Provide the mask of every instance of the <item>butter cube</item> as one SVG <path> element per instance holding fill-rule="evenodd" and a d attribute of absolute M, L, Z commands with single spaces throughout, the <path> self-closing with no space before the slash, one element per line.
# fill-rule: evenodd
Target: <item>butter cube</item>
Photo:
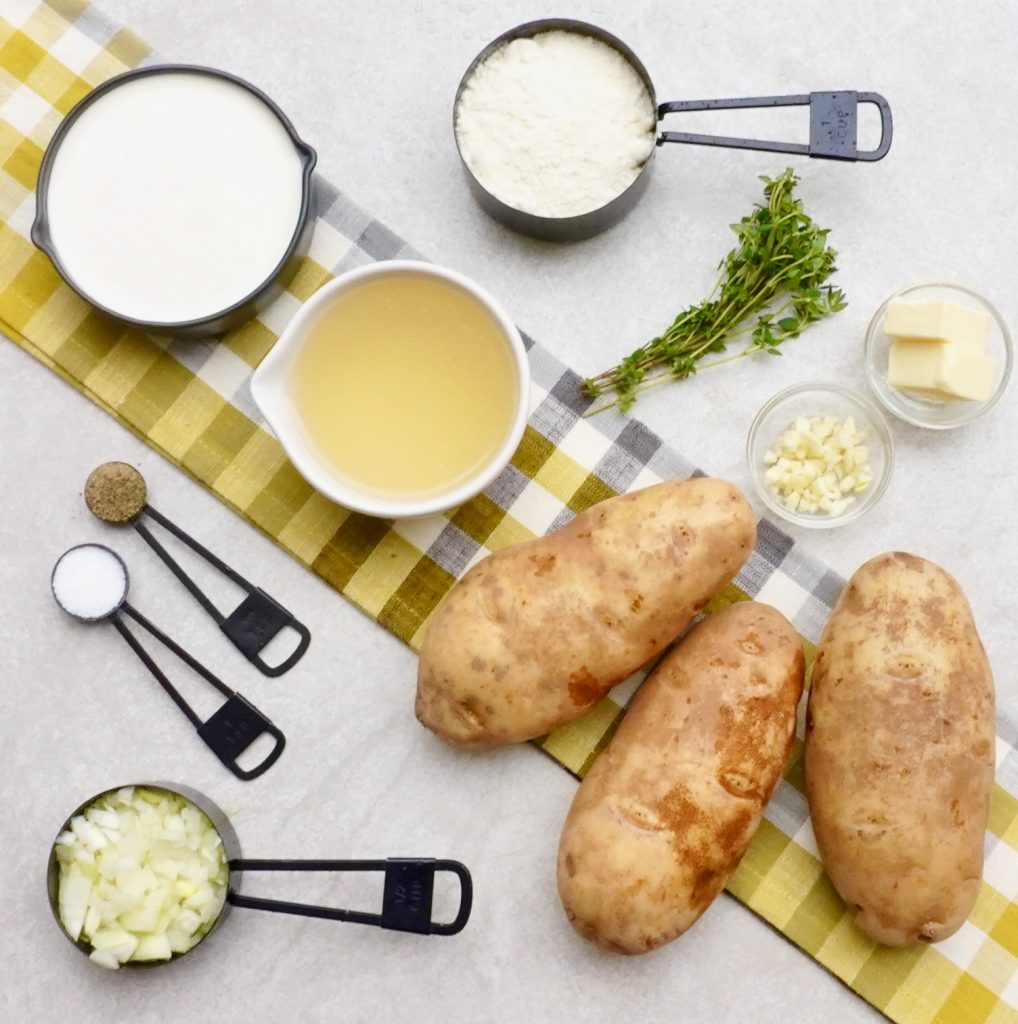
<path fill-rule="evenodd" d="M 993 359 L 979 352 L 968 351 L 961 347 L 945 344 L 936 374 L 935 385 L 937 389 L 959 399 L 981 402 L 986 401 L 992 395 L 997 365 Z"/>
<path fill-rule="evenodd" d="M 919 301 L 895 300 L 888 305 L 885 315 L 884 330 L 887 335 L 896 339 L 912 339 L 930 342 L 948 342 L 984 352 L 991 324 L 991 318 L 985 311 L 946 300 L 931 299 Z"/>
<path fill-rule="evenodd" d="M 888 365 L 888 383 L 894 388 L 925 391 L 938 388 L 937 382 L 942 356 L 942 351 L 946 346 L 913 339 L 901 339 L 893 342 L 889 350 Z"/>
<path fill-rule="evenodd" d="M 992 393 L 996 372 L 995 359 L 964 345 L 932 342 L 914 339 L 898 339 L 893 342 L 889 351 L 887 380 L 890 385 L 935 401 L 967 400 L 986 401 Z"/>

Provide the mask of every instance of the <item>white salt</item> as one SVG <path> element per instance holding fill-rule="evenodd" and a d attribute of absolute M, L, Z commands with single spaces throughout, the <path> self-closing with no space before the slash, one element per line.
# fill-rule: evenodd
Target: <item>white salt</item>
<path fill-rule="evenodd" d="M 120 606 L 126 597 L 128 582 L 126 569 L 122 561 L 113 551 L 100 545 L 86 544 L 71 549 L 63 554 L 57 563 L 52 576 L 52 588 L 56 601 L 67 612 L 76 617 L 93 620 L 107 617 Z"/>

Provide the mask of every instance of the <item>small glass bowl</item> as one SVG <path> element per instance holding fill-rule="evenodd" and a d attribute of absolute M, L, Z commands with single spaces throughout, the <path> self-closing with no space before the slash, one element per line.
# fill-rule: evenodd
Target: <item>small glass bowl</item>
<path fill-rule="evenodd" d="M 888 487 L 894 459 L 893 441 L 886 422 L 876 405 L 864 396 L 834 383 L 813 381 L 792 386 L 778 393 L 763 406 L 752 423 L 747 440 L 747 458 L 750 472 L 760 498 L 772 513 L 794 524 L 811 529 L 820 529 L 843 525 L 859 519 L 875 505 Z M 810 418 L 820 416 L 853 417 L 858 429 L 865 432 L 873 480 L 841 514 L 802 513 L 788 509 L 763 480 L 767 467 L 764 461 L 765 452 L 775 444 L 782 433 L 793 426 L 799 416 Z"/>
<path fill-rule="evenodd" d="M 997 309 L 987 300 L 963 286 L 939 283 L 925 283 L 908 286 L 894 293 L 876 311 L 867 330 L 865 346 L 865 365 L 868 382 L 880 401 L 891 413 L 912 424 L 929 429 L 950 429 L 970 423 L 986 413 L 998 400 L 1006 388 L 1012 370 L 1013 358 L 1012 339 L 1007 326 Z M 993 393 L 986 401 L 938 401 L 892 387 L 887 380 L 888 356 L 892 340 L 883 331 L 885 311 L 891 301 L 904 297 L 912 301 L 941 298 L 983 310 L 992 317 L 986 352 L 997 361 L 997 370 Z"/>

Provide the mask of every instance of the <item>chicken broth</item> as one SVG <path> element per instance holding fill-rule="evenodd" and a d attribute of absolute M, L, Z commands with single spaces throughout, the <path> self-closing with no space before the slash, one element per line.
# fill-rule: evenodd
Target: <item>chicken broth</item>
<path fill-rule="evenodd" d="M 413 272 L 386 274 L 355 285 L 337 295 L 308 326 L 304 342 L 291 367 L 290 401 L 306 442 L 324 465 L 359 489 L 390 497 L 424 497 L 446 491 L 471 477 L 498 452 L 513 428 L 518 390 L 517 371 L 509 341 L 498 319 L 466 290 L 449 281 Z"/>

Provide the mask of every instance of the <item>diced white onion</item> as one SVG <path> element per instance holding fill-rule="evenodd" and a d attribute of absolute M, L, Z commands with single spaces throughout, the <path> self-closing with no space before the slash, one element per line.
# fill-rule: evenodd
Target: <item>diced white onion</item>
<path fill-rule="evenodd" d="M 69 828 L 57 837 L 55 848 L 60 867 L 57 904 L 60 922 L 72 939 L 85 941 L 91 948 L 90 960 L 112 970 L 129 961 L 160 961 L 188 951 L 208 932 L 218 918 L 226 898 L 229 869 L 220 836 L 206 814 L 182 797 L 159 789 L 127 787 L 98 800 L 70 822 Z"/>

